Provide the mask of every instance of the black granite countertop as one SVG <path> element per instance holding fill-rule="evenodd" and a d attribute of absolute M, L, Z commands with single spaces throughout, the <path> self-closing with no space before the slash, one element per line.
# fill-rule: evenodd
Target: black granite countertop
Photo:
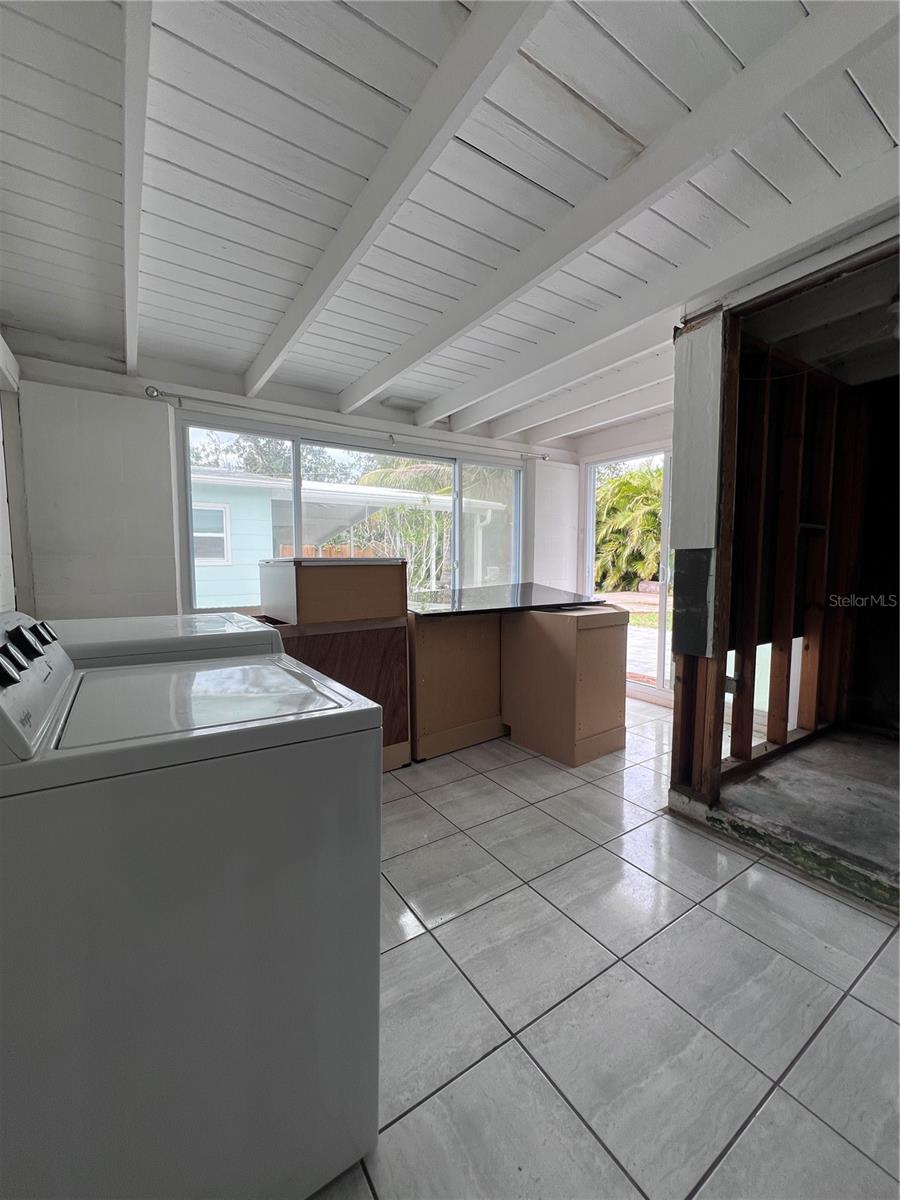
<path fill-rule="evenodd" d="M 587 605 L 598 606 L 607 603 L 603 599 L 533 583 L 525 582 L 520 584 L 462 588 L 455 590 L 441 590 L 429 592 L 411 592 L 408 598 L 408 610 L 419 616 L 464 615 L 509 611 L 543 609 L 562 609 Z"/>

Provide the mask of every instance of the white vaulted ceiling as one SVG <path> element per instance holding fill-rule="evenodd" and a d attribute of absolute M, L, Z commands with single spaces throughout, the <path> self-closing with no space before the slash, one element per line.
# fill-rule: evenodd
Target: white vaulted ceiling
<path fill-rule="evenodd" d="M 640 388 L 657 388 L 635 411 L 652 411 L 663 391 L 671 326 L 680 306 L 752 265 L 861 219 L 875 222 L 897 203 L 897 20 L 895 4 L 780 0 L 584 0 L 549 3 L 370 0 L 276 3 L 160 2 L 100 3 L 0 3 L 0 322 L 12 337 L 21 329 L 102 347 L 133 368 L 138 355 L 239 376 L 248 396 L 276 383 L 330 393 L 335 410 L 382 415 L 413 408 L 416 421 L 502 437 L 561 436 L 627 407 Z"/>

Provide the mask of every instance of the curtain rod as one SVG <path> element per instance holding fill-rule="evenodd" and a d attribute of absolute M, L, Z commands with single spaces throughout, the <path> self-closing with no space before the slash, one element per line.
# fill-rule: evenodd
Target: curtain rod
<path fill-rule="evenodd" d="M 244 417 L 253 413 L 241 404 L 224 401 L 210 401 L 203 398 L 163 390 L 149 384 L 144 390 L 147 397 L 153 400 L 161 399 L 177 401 L 180 407 L 185 401 L 199 405 L 210 406 L 214 409 L 223 408 L 237 409 Z M 489 457 L 489 451 L 449 441 L 430 441 L 426 438 L 413 438 L 408 440 L 413 444 L 418 440 L 427 445 L 453 447 L 458 453 L 476 456 Z M 549 453 L 541 452 L 514 451 L 498 447 L 492 452 L 498 455 L 545 461 L 550 459 Z M 386 439 L 392 446 L 397 444 L 398 436 L 391 432 L 379 430 L 363 430 L 352 435 L 361 439 L 372 438 Z M 296 417 L 285 414 L 274 414 L 275 418 L 282 415 L 289 416 L 289 419 L 303 423 L 324 425 L 332 430 L 339 430 L 342 426 L 337 426 L 326 418 L 321 419 L 313 417 Z M 403 439 L 401 434 L 399 440 L 402 444 Z"/>

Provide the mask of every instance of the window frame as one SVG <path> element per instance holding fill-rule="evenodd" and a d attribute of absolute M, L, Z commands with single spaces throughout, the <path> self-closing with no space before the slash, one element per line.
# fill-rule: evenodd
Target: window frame
<path fill-rule="evenodd" d="M 191 518 L 190 552 L 192 561 L 195 566 L 233 566 L 231 548 L 230 511 L 230 505 L 226 503 L 195 501 L 191 498 L 190 506 Z M 193 514 L 195 509 L 210 511 L 220 511 L 223 515 L 223 533 L 204 531 L 198 531 L 194 529 Z M 223 541 L 224 558 L 198 558 L 194 553 L 194 539 L 198 536 L 221 537 Z"/>
<path fill-rule="evenodd" d="M 192 490 L 190 452 L 190 430 L 199 429 L 281 438 L 292 443 L 292 489 L 295 547 L 303 546 L 301 449 L 305 443 L 336 449 L 350 449 L 391 456 L 446 462 L 453 465 L 453 538 L 452 587 L 459 588 L 463 548 L 462 495 L 462 470 L 465 465 L 478 465 L 508 469 L 514 472 L 514 566 L 511 583 L 521 582 L 524 523 L 525 456 L 516 455 L 514 460 L 485 453 L 448 453 L 431 442 L 418 447 L 395 445 L 397 435 L 379 433 L 367 438 L 364 433 L 348 433 L 345 439 L 330 430 L 322 433 L 313 429 L 298 431 L 297 426 L 218 415 L 207 410 L 193 410 L 185 406 L 175 414 L 176 429 L 180 429 L 181 470 L 176 473 L 176 496 L 180 529 L 185 533 L 180 539 L 179 557 L 181 572 L 182 610 L 186 612 L 211 612 L 221 608 L 199 607 L 196 602 L 195 565 L 226 565 L 222 559 L 208 564 L 193 558 Z M 258 606 L 227 605 L 228 609 L 252 613 L 259 611 Z M 231 561 L 229 528 L 229 566 Z"/>

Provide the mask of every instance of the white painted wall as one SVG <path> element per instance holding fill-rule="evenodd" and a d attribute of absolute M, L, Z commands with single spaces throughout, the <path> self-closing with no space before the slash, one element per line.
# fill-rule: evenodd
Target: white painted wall
<path fill-rule="evenodd" d="M 0 612 L 15 608 L 15 588 L 13 570 L 9 513 L 5 464 L 6 460 L 6 447 L 3 439 L 2 416 L 0 416 L 0 446 L 2 450 L 0 457 Z"/>
<path fill-rule="evenodd" d="M 577 465 L 531 458 L 526 464 L 523 512 L 523 536 L 522 579 L 568 590 L 577 590 L 579 585 L 578 544 L 580 473 Z"/>
<path fill-rule="evenodd" d="M 172 411 L 167 405 L 129 397 L 23 381 L 20 388 L 22 454 L 34 590 L 35 615 L 46 618 L 117 615 L 143 615 L 176 612 L 179 601 L 172 452 Z"/>

